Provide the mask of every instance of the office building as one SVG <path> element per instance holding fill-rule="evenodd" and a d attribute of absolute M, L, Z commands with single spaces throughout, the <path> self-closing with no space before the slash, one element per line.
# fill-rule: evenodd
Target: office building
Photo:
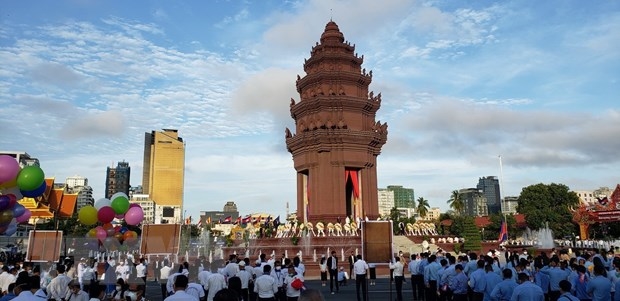
<path fill-rule="evenodd" d="M 502 213 L 507 214 L 517 214 L 518 201 L 518 197 L 514 196 L 506 196 L 503 201 L 503 204 Z"/>
<path fill-rule="evenodd" d="M 387 188 L 379 188 L 378 191 L 378 201 L 379 215 L 382 217 L 386 217 L 390 215 L 390 211 L 394 206 L 395 202 L 394 201 L 394 191 L 386 189 Z"/>
<path fill-rule="evenodd" d="M 479 181 L 477 185 L 477 189 L 483 193 L 485 197 L 487 202 L 488 212 L 490 214 L 501 213 L 501 204 L 500 187 L 498 178 L 494 176 L 485 177 L 479 178 Z"/>
<path fill-rule="evenodd" d="M 178 136 L 178 131 L 174 129 L 164 129 L 160 131 L 145 132 L 144 158 L 142 186 L 142 192 L 149 195 L 150 199 L 154 201 L 158 208 L 162 208 L 161 213 L 163 218 L 167 220 L 182 221 L 184 191 L 185 153 L 185 144 L 182 138 Z"/>
<path fill-rule="evenodd" d="M 488 210 L 487 201 L 486 197 L 482 191 L 475 188 L 467 188 L 459 190 L 459 194 L 463 200 L 465 205 L 464 211 L 464 215 L 469 216 L 486 216 L 489 214 Z"/>
<path fill-rule="evenodd" d="M 0 151 L 0 155 L 8 155 L 13 157 L 18 161 L 21 168 L 34 165 L 36 166 L 40 166 L 40 163 L 38 159 L 30 156 L 29 154 L 25 152 L 13 151 Z"/>
<path fill-rule="evenodd" d="M 106 178 L 105 197 L 109 198 L 113 195 L 118 192 L 123 192 L 129 196 L 130 182 L 130 167 L 128 162 L 118 162 L 116 167 L 107 167 Z"/>

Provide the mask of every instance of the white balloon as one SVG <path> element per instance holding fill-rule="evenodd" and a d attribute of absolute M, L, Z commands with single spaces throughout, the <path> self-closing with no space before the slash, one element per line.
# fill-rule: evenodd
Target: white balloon
<path fill-rule="evenodd" d="M 95 202 L 94 207 L 98 210 L 103 207 L 106 206 L 111 206 L 111 202 L 110 199 L 104 198 L 100 198 L 102 199 L 99 199 Z"/>

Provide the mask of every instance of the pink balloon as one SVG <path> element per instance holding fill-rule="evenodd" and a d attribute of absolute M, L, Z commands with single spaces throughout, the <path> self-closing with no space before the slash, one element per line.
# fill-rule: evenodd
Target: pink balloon
<path fill-rule="evenodd" d="M 106 230 L 101 227 L 97 227 L 96 230 L 96 236 L 99 240 L 103 242 L 107 237 L 107 233 Z"/>
<path fill-rule="evenodd" d="M 30 210 L 28 209 L 26 209 L 24 213 L 20 216 L 16 218 L 17 223 L 21 223 L 28 222 L 32 214 Z"/>
<path fill-rule="evenodd" d="M 129 207 L 129 208 L 133 208 L 136 207 L 141 208 L 141 206 L 139 204 L 135 203 L 131 203 Z"/>
<path fill-rule="evenodd" d="M 137 225 L 141 223 L 144 217 L 144 213 L 141 207 L 132 207 L 134 208 L 129 208 L 127 212 L 125 214 L 125 220 L 128 225 Z"/>
<path fill-rule="evenodd" d="M 104 206 L 99 209 L 97 214 L 98 218 L 98 220 L 102 223 L 108 223 L 112 221 L 115 217 L 115 213 L 113 209 L 112 208 L 108 206 Z"/>
<path fill-rule="evenodd" d="M 20 170 L 20 166 L 16 159 L 10 156 L 6 155 L 0 155 L 0 183 L 8 182 L 14 180 L 17 176 Z"/>
<path fill-rule="evenodd" d="M 116 214 L 115 217 L 117 219 L 123 219 L 124 218 L 124 214 Z"/>

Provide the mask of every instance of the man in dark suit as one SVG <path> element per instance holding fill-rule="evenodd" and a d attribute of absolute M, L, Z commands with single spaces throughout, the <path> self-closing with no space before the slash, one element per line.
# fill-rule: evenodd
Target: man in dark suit
<path fill-rule="evenodd" d="M 339 284 L 337 280 L 338 270 L 338 260 L 336 256 L 336 252 L 332 251 L 330 256 L 327 260 L 327 268 L 329 272 L 330 278 L 330 288 L 331 294 L 334 294 L 334 288 L 333 290 L 334 282 L 336 287 L 336 292 L 340 291 L 339 290 Z"/>
<path fill-rule="evenodd" d="M 356 258 L 352 251 L 351 251 L 348 257 L 349 265 L 349 270 L 350 268 L 349 274 L 351 278 L 352 276 L 350 275 L 354 275 L 353 272 L 353 267 L 356 260 Z"/>

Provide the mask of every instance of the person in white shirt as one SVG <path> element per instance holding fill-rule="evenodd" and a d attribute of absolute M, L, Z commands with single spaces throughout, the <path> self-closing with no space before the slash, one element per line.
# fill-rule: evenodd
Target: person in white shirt
<path fill-rule="evenodd" d="M 209 278 L 211 274 L 211 273 L 208 269 L 204 269 L 198 273 L 198 279 L 199 283 L 203 286 L 203 288 L 205 291 L 206 293 L 206 289 L 204 289 L 204 288 L 207 284 Z"/>
<path fill-rule="evenodd" d="M 56 271 L 57 269 L 58 275 L 50 283 L 47 288 L 48 295 L 49 299 L 53 299 L 59 301 L 66 297 L 69 289 L 68 284 L 72 279 L 68 277 L 65 273 L 65 265 L 58 265 Z"/>
<path fill-rule="evenodd" d="M 0 285 L 1 293 L 3 294 L 7 294 L 8 292 L 8 287 L 10 283 L 8 280 L 9 271 L 8 266 L 2 266 L 2 271 L 0 275 Z"/>
<path fill-rule="evenodd" d="M 213 299 L 216 293 L 220 290 L 227 287 L 226 284 L 226 280 L 224 276 L 220 273 L 215 272 L 217 268 L 214 265 L 212 268 L 212 274 L 210 275 L 206 285 L 203 289 L 207 290 L 207 301 L 213 301 Z"/>
<path fill-rule="evenodd" d="M 290 265 L 288 268 L 288 274 L 285 280 L 286 290 L 286 295 L 288 300 L 295 300 L 300 297 L 301 289 L 293 287 L 292 284 L 296 279 L 298 279 L 303 282 L 304 280 L 302 275 L 298 274 L 296 270 L 294 265 Z"/>
<path fill-rule="evenodd" d="M 136 272 L 136 277 L 137 277 L 143 280 L 144 284 L 146 284 L 146 266 L 145 261 L 142 257 L 139 262 L 140 263 L 135 266 Z"/>
<path fill-rule="evenodd" d="M 195 297 L 199 300 L 203 300 L 204 296 L 205 298 L 205 293 L 204 289 L 202 285 L 195 282 L 197 277 L 193 276 L 195 277 L 190 277 L 188 285 L 186 289 L 185 290 L 186 293 Z"/>
<path fill-rule="evenodd" d="M 174 284 L 176 280 L 176 276 L 177 277 L 184 274 L 183 273 L 177 272 L 178 273 L 174 273 L 168 277 L 166 287 L 167 291 L 169 295 L 173 293 L 174 293 Z M 184 275 L 184 276 L 188 277 L 185 275 Z"/>
<path fill-rule="evenodd" d="M 167 284 L 170 273 L 172 269 L 168 260 L 166 259 L 162 262 L 162 266 L 159 273 L 159 280 L 161 288 L 162 296 L 162 300 L 166 298 L 168 295 Z"/>
<path fill-rule="evenodd" d="M 80 283 L 74 280 L 70 282 L 69 287 L 68 295 L 65 298 L 66 301 L 87 301 L 90 299 L 88 293 L 85 292 L 80 289 Z"/>
<path fill-rule="evenodd" d="M 399 256 L 395 256 L 392 262 L 390 262 L 389 267 L 393 270 L 393 274 L 395 283 L 396 291 L 397 301 L 402 301 L 402 285 L 404 281 L 404 267 L 401 261 Z"/>
<path fill-rule="evenodd" d="M 85 292 L 89 291 L 89 289 L 90 285 L 96 281 L 96 275 L 95 271 L 91 265 L 86 264 L 84 269 L 82 272 L 82 283 L 81 281 L 82 288 Z"/>
<path fill-rule="evenodd" d="M 175 277 L 174 288 L 174 292 L 175 293 L 164 299 L 164 301 L 200 301 L 196 297 L 192 295 L 185 292 L 188 286 L 188 280 L 187 276 L 181 274 Z"/>
<path fill-rule="evenodd" d="M 259 277 L 255 280 L 254 292 L 258 294 L 259 301 L 261 299 L 274 299 L 276 294 L 278 290 L 278 287 L 276 282 L 272 276 L 270 276 L 271 272 L 271 266 L 266 264 L 263 268 L 263 275 Z"/>
<path fill-rule="evenodd" d="M 117 279 L 121 278 L 126 281 L 128 280 L 129 272 L 129 266 L 124 262 L 126 261 L 121 261 L 116 268 L 115 271 L 117 278 Z"/>
<path fill-rule="evenodd" d="M 8 285 L 12 283 L 15 283 L 17 278 L 16 276 L 18 271 L 17 269 L 13 267 L 8 270 L 8 272 L 3 279 L 2 290 L 3 292 L 7 292 L 8 288 Z"/>
<path fill-rule="evenodd" d="M 225 266 L 224 271 L 224 276 L 226 276 L 228 278 L 235 276 L 239 270 L 239 267 L 238 267 L 236 255 L 230 255 L 229 259 L 229 263 Z"/>
<path fill-rule="evenodd" d="M 252 278 L 252 274 L 247 270 L 245 268 L 246 263 L 244 261 L 240 261 L 238 265 L 239 267 L 239 272 L 235 275 L 240 278 L 241 282 L 241 292 L 243 300 L 249 300 L 249 290 L 248 290 L 250 279 Z"/>
<path fill-rule="evenodd" d="M 83 277 L 84 271 L 86 268 L 85 258 L 81 258 L 81 259 L 77 266 L 77 277 L 80 285 L 80 289 L 84 290 L 83 283 Z"/>
<path fill-rule="evenodd" d="M 367 293 L 366 278 L 367 272 L 369 268 L 368 264 L 362 259 L 361 255 L 357 254 L 357 260 L 354 264 L 354 272 L 356 276 L 356 286 L 357 300 L 359 301 L 363 300 L 367 300 Z M 360 286 L 362 291 L 362 295 L 360 298 Z"/>

